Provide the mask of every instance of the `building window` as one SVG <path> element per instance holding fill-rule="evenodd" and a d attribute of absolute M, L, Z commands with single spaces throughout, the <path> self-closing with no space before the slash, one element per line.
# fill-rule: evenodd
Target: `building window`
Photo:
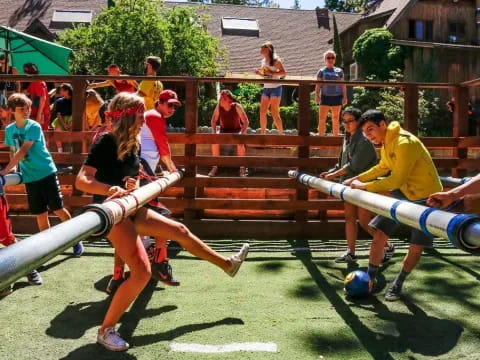
<path fill-rule="evenodd" d="M 465 24 L 463 23 L 449 23 L 449 42 L 454 43 L 461 43 L 465 42 Z"/>
<path fill-rule="evenodd" d="M 247 18 L 238 18 L 222 17 L 221 21 L 222 35 L 231 35 L 250 36 L 259 37 L 259 25 L 257 19 Z"/>
<path fill-rule="evenodd" d="M 433 41 L 433 21 L 432 21 L 409 20 L 409 38 L 411 39 L 427 41 Z"/>

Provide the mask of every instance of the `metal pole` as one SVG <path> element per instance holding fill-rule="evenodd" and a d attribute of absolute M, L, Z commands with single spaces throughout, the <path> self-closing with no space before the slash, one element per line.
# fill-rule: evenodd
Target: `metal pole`
<path fill-rule="evenodd" d="M 5 248 L 0 249 L 0 290 L 18 279 L 80 241 L 92 236 L 102 237 L 107 235 L 113 225 L 118 223 L 160 194 L 183 177 L 183 172 L 178 171 L 139 188 L 124 197 L 107 201 L 102 204 L 91 204 L 86 207 L 86 211 L 82 214 Z"/>
<path fill-rule="evenodd" d="M 441 182 L 444 187 L 446 187 L 453 188 L 462 185 L 467 182 L 471 179 L 470 177 L 458 178 L 452 177 L 448 176 L 450 177 L 440 177 Z"/>
<path fill-rule="evenodd" d="M 299 182 L 303 184 L 335 197 L 394 220 L 398 222 L 423 231 L 426 234 L 449 239 L 453 246 L 462 250 L 476 255 L 480 255 L 480 217 L 472 214 L 457 214 L 451 213 L 435 208 L 431 208 L 410 202 L 405 200 L 401 200 L 357 189 L 352 189 L 347 186 L 302 173 L 293 170 L 288 173 L 289 177 L 294 178 Z"/>

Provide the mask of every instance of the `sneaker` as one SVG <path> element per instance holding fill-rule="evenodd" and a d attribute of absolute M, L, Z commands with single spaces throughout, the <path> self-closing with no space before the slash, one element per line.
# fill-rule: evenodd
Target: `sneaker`
<path fill-rule="evenodd" d="M 218 168 L 217 166 L 213 166 L 209 173 L 208 174 L 209 177 L 215 177 L 217 173 Z"/>
<path fill-rule="evenodd" d="M 357 260 L 356 256 L 350 253 L 351 252 L 346 252 L 345 254 L 335 259 L 335 262 L 338 263 L 355 263 Z"/>
<path fill-rule="evenodd" d="M 81 241 L 76 244 L 76 245 L 73 246 L 73 252 L 74 256 L 80 257 L 83 254 L 84 250 L 83 244 Z"/>
<path fill-rule="evenodd" d="M 395 246 L 392 244 L 391 244 L 387 247 L 385 247 L 384 252 L 384 257 L 382 261 L 382 263 L 384 263 L 388 261 L 393 257 L 395 250 Z"/>
<path fill-rule="evenodd" d="M 167 259 L 161 262 L 152 264 L 152 277 L 154 280 L 163 282 L 165 285 L 174 286 L 180 286 L 180 281 L 175 278 L 172 273 L 172 268 Z"/>
<path fill-rule="evenodd" d="M 37 270 L 33 270 L 27 275 L 28 283 L 31 285 L 41 285 L 43 282 L 42 278 L 40 274 Z"/>
<path fill-rule="evenodd" d="M 232 277 L 234 277 L 237 273 L 244 260 L 245 260 L 248 254 L 249 250 L 249 244 L 245 243 L 242 247 L 238 253 L 231 256 L 229 258 L 231 265 L 230 269 L 225 272 Z"/>
<path fill-rule="evenodd" d="M 386 293 L 385 296 L 385 300 L 390 301 L 396 301 L 400 299 L 401 293 L 401 287 L 394 283 Z"/>
<path fill-rule="evenodd" d="M 98 333 L 97 339 L 97 343 L 101 344 L 106 348 L 111 351 L 124 351 L 129 348 L 129 344 L 124 340 L 120 336 L 113 327 L 111 328 L 106 328 L 103 334 Z"/>
<path fill-rule="evenodd" d="M 8 285 L 8 286 L 0 290 L 0 298 L 2 298 L 6 296 L 7 296 L 13 292 L 13 287 L 12 285 Z"/>
<path fill-rule="evenodd" d="M 113 296 L 117 290 L 120 285 L 125 281 L 125 277 L 123 277 L 119 279 L 113 279 L 113 275 L 112 277 L 109 281 L 105 290 L 107 294 L 111 295 Z"/>

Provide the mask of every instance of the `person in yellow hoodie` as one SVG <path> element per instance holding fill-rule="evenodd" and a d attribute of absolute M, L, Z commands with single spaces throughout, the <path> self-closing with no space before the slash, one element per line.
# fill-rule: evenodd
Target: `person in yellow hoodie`
<path fill-rule="evenodd" d="M 359 124 L 367 138 L 373 143 L 381 146 L 381 159 L 377 165 L 355 177 L 348 179 L 343 183 L 353 188 L 378 193 L 390 191 L 393 197 L 425 205 L 428 197 L 432 194 L 443 190 L 436 168 L 428 151 L 423 144 L 417 137 L 401 128 L 399 123 L 394 121 L 389 124 L 382 112 L 375 110 L 369 110 L 363 114 Z M 409 250 L 403 261 L 402 269 L 393 282 L 385 296 L 386 301 L 395 301 L 400 298 L 403 282 L 420 260 L 424 247 L 432 247 L 433 238 L 416 229 L 411 229 Z M 378 270 L 383 258 L 385 244 L 401 225 L 391 219 L 378 215 L 368 224 L 376 230 L 370 250 L 368 272 L 375 285 Z"/>

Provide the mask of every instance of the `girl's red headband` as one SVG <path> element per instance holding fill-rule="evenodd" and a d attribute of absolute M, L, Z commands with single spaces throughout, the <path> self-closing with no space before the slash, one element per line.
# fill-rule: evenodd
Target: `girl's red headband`
<path fill-rule="evenodd" d="M 121 110 L 109 111 L 105 111 L 105 115 L 110 117 L 113 118 L 118 118 L 124 116 L 130 116 L 140 112 L 144 112 L 145 111 L 145 107 L 143 103 L 140 103 L 132 107 Z"/>

